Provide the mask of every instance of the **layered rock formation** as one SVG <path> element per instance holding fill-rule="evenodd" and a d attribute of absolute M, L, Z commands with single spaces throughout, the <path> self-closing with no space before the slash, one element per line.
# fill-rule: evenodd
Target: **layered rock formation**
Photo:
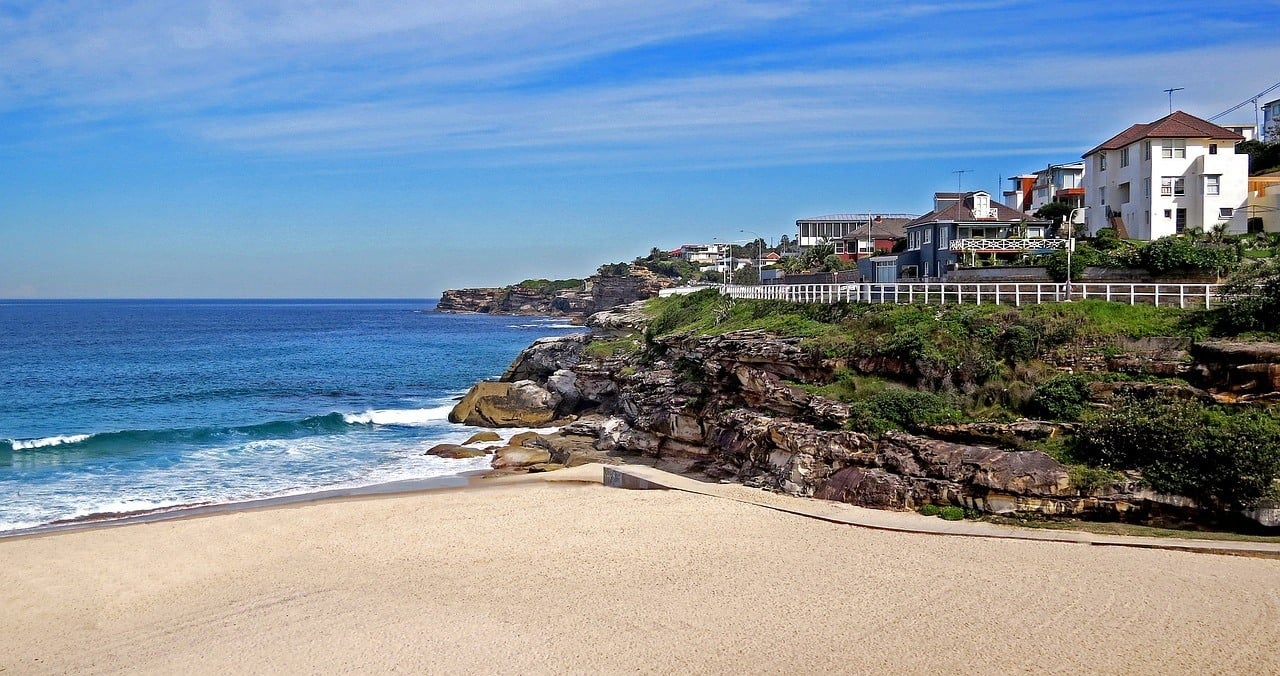
<path fill-rule="evenodd" d="M 457 407 L 452 419 L 494 426 L 582 416 L 555 436 L 558 441 L 526 440 L 523 446 L 546 453 L 516 450 L 494 463 L 495 467 L 540 469 L 611 456 L 641 455 L 713 479 L 730 480 L 783 492 L 887 509 L 915 509 L 924 504 L 952 504 L 990 513 L 1032 513 L 1138 520 L 1161 514 L 1182 518 L 1203 518 L 1191 500 L 1143 491 L 1136 474 L 1099 486 L 1097 476 L 1078 486 L 1070 469 L 1041 451 L 1016 450 L 1032 441 L 1072 431 L 1069 424 L 1034 421 L 942 425 L 923 430 L 928 436 L 895 431 L 876 438 L 848 429 L 850 406 L 809 393 L 802 385 L 828 383 L 836 366 L 794 340 L 757 332 L 739 332 L 716 336 L 670 336 L 658 338 L 640 353 L 593 356 L 589 343 L 642 329 L 644 317 L 638 306 L 625 306 L 589 319 L 597 333 L 539 340 L 516 359 L 499 383 L 480 383 Z M 1149 344 L 1134 350 L 1135 370 L 1160 373 L 1174 363 L 1186 374 L 1235 366 L 1233 386 L 1254 393 L 1273 391 L 1268 370 L 1240 365 L 1280 363 L 1280 347 L 1273 354 L 1264 349 L 1210 348 L 1217 359 L 1197 364 L 1185 359 L 1187 345 Z M 1205 375 L 1202 388 L 1154 383 L 1108 383 L 1093 396 L 1103 403 L 1122 386 L 1177 389 L 1179 396 L 1209 399 L 1222 395 Z M 1261 522 L 1280 520 L 1280 514 L 1263 511 L 1254 516 Z M 542 407 L 541 413 L 511 412 L 512 408 Z M 862 365 L 894 372 L 895 365 Z"/>
<path fill-rule="evenodd" d="M 609 276 L 596 275 L 587 279 L 581 288 L 571 289 L 534 288 L 517 285 L 499 288 L 477 288 L 445 290 L 436 309 L 443 312 L 459 312 L 521 315 L 562 316 L 581 321 L 596 312 L 656 296 L 660 290 L 678 284 L 675 280 L 659 276 L 644 268 L 633 266 L 627 275 Z"/>

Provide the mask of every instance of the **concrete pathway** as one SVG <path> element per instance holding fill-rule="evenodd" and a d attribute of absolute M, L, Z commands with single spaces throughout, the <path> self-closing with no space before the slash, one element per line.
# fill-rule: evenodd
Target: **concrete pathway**
<path fill-rule="evenodd" d="M 777 494 L 736 484 L 712 484 L 642 465 L 603 465 L 593 464 L 534 476 L 550 481 L 598 481 L 608 486 L 633 489 L 661 489 L 678 490 L 716 498 L 733 500 L 798 515 L 836 523 L 885 530 L 929 534 L 1058 542 L 1100 546 L 1116 546 L 1280 558 L 1280 543 L 1107 535 L 1065 530 L 1041 530 L 971 521 L 948 521 L 911 512 L 898 512 L 857 507 L 842 503 Z"/>

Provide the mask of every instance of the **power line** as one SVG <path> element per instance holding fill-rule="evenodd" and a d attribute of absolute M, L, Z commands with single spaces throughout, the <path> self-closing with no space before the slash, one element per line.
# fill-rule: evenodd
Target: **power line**
<path fill-rule="evenodd" d="M 1228 109 L 1209 118 L 1209 121 L 1214 121 L 1232 113 L 1249 104 L 1253 103 L 1256 107 L 1258 100 L 1275 90 L 1280 89 L 1280 81 L 1271 86 L 1252 97 Z"/>

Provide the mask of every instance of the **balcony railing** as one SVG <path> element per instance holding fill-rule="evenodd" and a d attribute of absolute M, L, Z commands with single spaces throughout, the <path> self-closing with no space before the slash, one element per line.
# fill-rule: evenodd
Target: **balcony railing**
<path fill-rule="evenodd" d="M 1005 251 L 1018 252 L 1048 249 L 1066 249 L 1069 240 L 1063 239 L 1031 238 L 973 238 L 971 239 L 957 239 L 950 242 L 949 249 L 954 252 L 969 252 L 973 251 L 996 252 Z"/>

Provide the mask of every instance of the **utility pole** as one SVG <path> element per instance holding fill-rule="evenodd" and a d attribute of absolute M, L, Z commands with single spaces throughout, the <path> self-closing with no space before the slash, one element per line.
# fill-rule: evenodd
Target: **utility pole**
<path fill-rule="evenodd" d="M 966 169 L 964 170 L 955 170 L 950 173 L 957 173 L 957 193 L 962 192 L 962 187 L 961 189 L 963 175 L 966 173 L 970 173 L 974 170 L 970 169 Z"/>
<path fill-rule="evenodd" d="M 1180 91 L 1186 88 L 1183 87 L 1176 87 L 1163 90 L 1161 90 L 1168 94 L 1169 100 L 1169 113 L 1171 114 L 1173 112 L 1172 99 L 1173 92 Z"/>

